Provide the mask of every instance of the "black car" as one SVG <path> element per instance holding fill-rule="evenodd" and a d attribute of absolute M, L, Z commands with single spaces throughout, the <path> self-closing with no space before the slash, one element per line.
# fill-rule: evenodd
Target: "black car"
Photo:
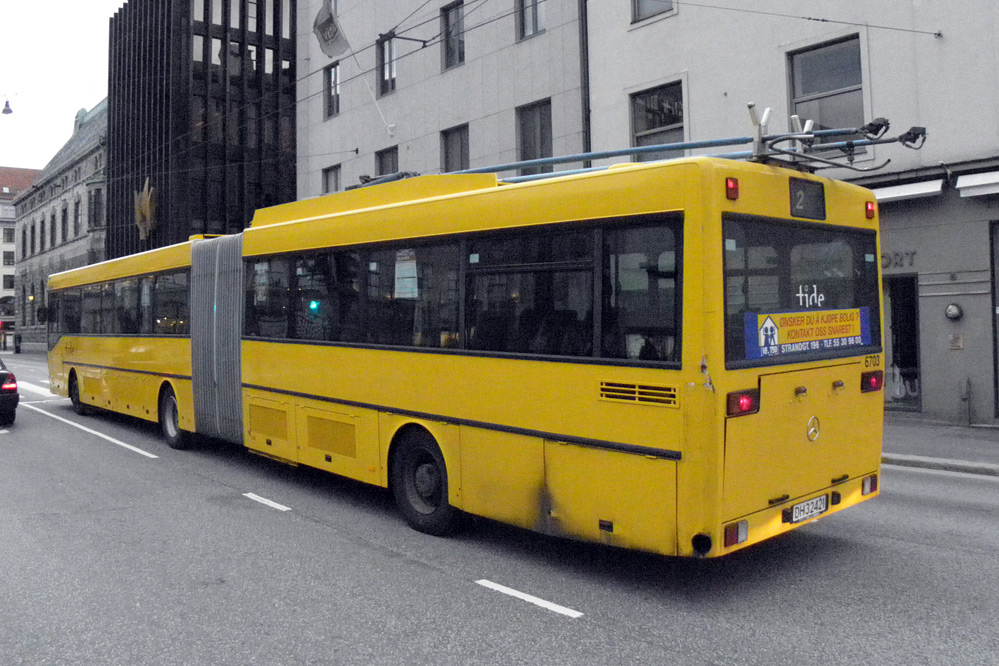
<path fill-rule="evenodd" d="M 13 372 L 6 368 L 1 359 L 0 361 L 0 427 L 8 426 L 14 423 L 16 415 L 16 410 L 19 400 L 19 396 L 16 378 Z"/>

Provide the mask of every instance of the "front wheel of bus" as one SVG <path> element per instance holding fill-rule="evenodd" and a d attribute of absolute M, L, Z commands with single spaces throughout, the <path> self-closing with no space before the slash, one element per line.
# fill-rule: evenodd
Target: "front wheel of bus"
<path fill-rule="evenodd" d="M 81 401 L 79 393 L 79 387 L 75 371 L 70 377 L 68 390 L 73 410 L 78 415 L 84 416 L 90 414 L 90 409 Z"/>
<path fill-rule="evenodd" d="M 190 435 L 179 427 L 179 410 L 176 397 L 172 389 L 168 387 L 162 393 L 159 406 L 159 418 L 162 433 L 167 443 L 171 448 L 180 450 L 188 448 L 190 444 Z"/>
<path fill-rule="evenodd" d="M 457 511 L 448 503 L 448 482 L 445 461 L 433 437 L 425 431 L 415 431 L 405 434 L 393 458 L 391 471 L 393 492 L 398 508 L 410 526 L 421 532 L 437 536 L 445 535 L 454 528 Z"/>

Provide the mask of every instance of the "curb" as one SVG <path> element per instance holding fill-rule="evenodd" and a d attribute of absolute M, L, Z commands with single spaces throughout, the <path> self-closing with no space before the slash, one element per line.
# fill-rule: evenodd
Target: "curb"
<path fill-rule="evenodd" d="M 950 459 L 898 454 L 882 454 L 882 464 L 960 472 L 999 477 L 999 465 L 987 463 L 973 462 Z"/>

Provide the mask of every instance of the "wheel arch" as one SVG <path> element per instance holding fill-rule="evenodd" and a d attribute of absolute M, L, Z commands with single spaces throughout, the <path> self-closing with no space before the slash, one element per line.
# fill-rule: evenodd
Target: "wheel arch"
<path fill-rule="evenodd" d="M 462 505 L 460 453 L 459 444 L 459 426 L 435 421 L 426 421 L 384 414 L 380 420 L 380 431 L 387 434 L 383 442 L 387 443 L 387 450 L 384 459 L 384 471 L 385 487 L 392 491 L 393 481 L 391 471 L 395 456 L 400 444 L 405 438 L 418 433 L 425 433 L 433 440 L 444 459 L 447 476 L 449 504 L 460 510 Z"/>

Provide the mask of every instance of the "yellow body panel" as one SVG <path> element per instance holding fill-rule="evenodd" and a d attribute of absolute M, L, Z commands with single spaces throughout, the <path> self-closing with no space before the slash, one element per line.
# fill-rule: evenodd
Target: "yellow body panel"
<path fill-rule="evenodd" d="M 191 376 L 189 339 L 177 337 L 138 337 L 130 338 L 64 336 L 49 353 L 50 391 L 67 398 L 71 371 L 77 374 L 81 403 L 151 421 L 158 421 L 160 388 L 169 383 L 178 400 L 180 428 L 189 431 L 195 430 Z"/>
<path fill-rule="evenodd" d="M 834 485 L 834 479 L 857 478 L 879 468 L 880 446 L 871 446 L 872 439 L 880 443 L 883 393 L 860 393 L 862 362 L 844 364 L 805 370 L 773 372 L 760 376 L 761 408 L 759 414 L 729 418 L 726 423 L 723 520 L 727 522 L 766 508 L 775 500 L 784 497 L 782 504 L 818 489 Z"/>
<path fill-rule="evenodd" d="M 657 164 L 634 164 L 576 176 L 501 186 L 492 175 L 425 177 L 264 209 L 242 236 L 245 257 L 566 222 L 670 212 L 683 214 L 682 351 L 680 369 L 585 361 L 570 362 L 435 350 L 410 351 L 352 345 L 270 342 L 244 338 L 241 347 L 244 444 L 250 449 L 292 464 L 303 464 L 384 487 L 389 485 L 392 445 L 403 430 L 418 426 L 433 435 L 446 461 L 450 503 L 465 511 L 542 532 L 666 554 L 692 555 L 694 538 L 711 538 L 714 557 L 799 526 L 781 522 L 782 508 L 822 493 L 840 492 L 842 500 L 830 513 L 875 496 L 860 497 L 860 478 L 878 472 L 883 394 L 858 392 L 863 356 L 728 371 L 725 366 L 722 215 L 729 212 L 789 220 L 788 176 L 823 182 L 830 225 L 877 230 L 877 219 L 866 219 L 864 203 L 874 199 L 868 190 L 774 167 L 706 158 L 692 158 Z M 169 381 L 178 393 L 183 428 L 192 430 L 189 341 L 157 338 L 65 338 L 49 356 L 54 390 L 66 396 L 66 376 L 72 367 L 83 377 L 87 403 L 155 419 L 157 382 Z M 51 289 L 189 265 L 191 242 L 51 277 Z M 726 419 L 726 393 L 759 386 L 763 399 L 760 414 Z M 722 547 L 724 525 L 735 518 L 749 522 L 750 540 L 731 549 Z M 646 388 L 671 398 L 663 404 L 641 403 L 621 397 Z M 802 433 L 813 415 L 823 424 L 819 441 L 808 441 Z M 725 198 L 725 177 L 738 177 L 741 195 L 734 201 Z"/>

